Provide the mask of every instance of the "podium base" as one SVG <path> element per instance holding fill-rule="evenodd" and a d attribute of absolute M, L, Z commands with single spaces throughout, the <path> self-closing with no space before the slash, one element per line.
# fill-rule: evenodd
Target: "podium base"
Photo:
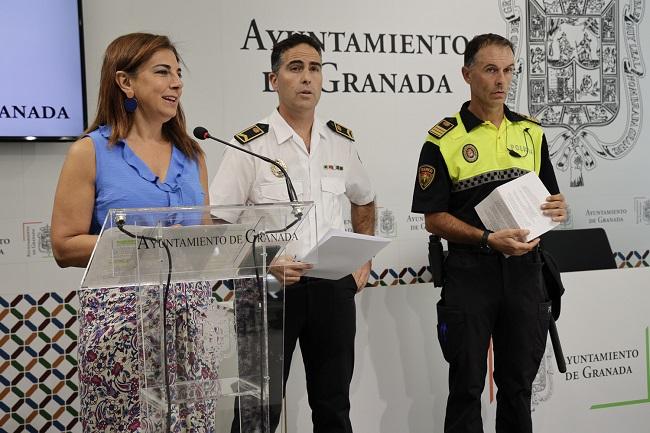
<path fill-rule="evenodd" d="M 240 378 L 235 377 L 208 381 L 189 381 L 176 383 L 170 386 L 171 403 L 174 404 L 205 401 L 208 400 L 216 400 L 223 397 L 232 397 L 249 396 L 257 398 L 261 398 L 261 390 L 260 386 Z M 167 407 L 164 387 L 160 386 L 154 387 L 143 387 L 140 392 L 142 402 L 148 404 L 152 405 L 165 411 Z"/>

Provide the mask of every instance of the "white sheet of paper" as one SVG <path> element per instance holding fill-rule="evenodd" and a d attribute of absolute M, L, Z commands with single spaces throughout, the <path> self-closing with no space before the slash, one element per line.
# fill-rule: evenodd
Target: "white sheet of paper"
<path fill-rule="evenodd" d="M 374 256 L 389 243 L 389 239 L 373 236 L 354 233 L 336 229 L 330 229 L 314 248 L 303 257 L 298 259 L 307 263 L 314 263 L 314 267 L 305 273 L 308 276 L 329 279 L 339 279 L 355 271 Z"/>
<path fill-rule="evenodd" d="M 535 172 L 530 172 L 497 188 L 488 195 L 475 209 L 486 228 L 493 231 L 504 229 L 526 229 L 530 231 L 525 241 L 533 240 L 556 226 L 560 223 L 552 221 L 551 217 L 544 216 L 540 207 L 550 194 Z"/>

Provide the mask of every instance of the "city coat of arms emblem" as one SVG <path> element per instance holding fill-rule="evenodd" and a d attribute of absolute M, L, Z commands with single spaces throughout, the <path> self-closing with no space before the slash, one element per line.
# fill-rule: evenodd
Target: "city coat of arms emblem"
<path fill-rule="evenodd" d="M 513 82 L 507 102 L 513 106 L 517 104 L 522 87 L 526 84 L 528 112 L 545 126 L 550 154 L 557 168 L 563 171 L 570 170 L 570 185 L 576 187 L 584 186 L 584 170 L 594 170 L 598 159 L 615 160 L 627 155 L 638 139 L 642 119 L 639 81 L 645 74 L 645 67 L 641 55 L 639 29 L 644 7 L 643 0 L 630 0 L 621 8 L 622 0 L 524 0 L 520 3 L 516 0 L 501 0 L 502 12 L 507 22 L 508 36 L 515 46 L 519 76 Z M 617 136 L 612 139 L 603 139 L 602 128 L 607 126 L 608 133 L 615 129 Z"/>

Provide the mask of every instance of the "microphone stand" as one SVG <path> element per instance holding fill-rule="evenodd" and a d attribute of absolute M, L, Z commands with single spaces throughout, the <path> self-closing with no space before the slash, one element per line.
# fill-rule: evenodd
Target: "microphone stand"
<path fill-rule="evenodd" d="M 171 253 L 168 245 L 164 242 L 161 242 L 166 252 L 168 264 L 167 280 L 163 290 L 162 307 L 162 325 L 163 343 L 162 351 L 163 361 L 162 359 L 164 395 L 167 408 L 165 428 L 168 433 L 171 432 L 172 414 L 172 410 L 169 373 L 168 368 L 167 315 L 167 308 L 172 271 L 173 267 Z M 115 219 L 115 224 L 120 231 L 129 237 L 134 239 L 141 238 L 156 243 L 159 239 L 141 234 L 139 235 L 134 234 L 124 228 L 126 221 L 126 215 L 122 213 L 117 213 Z"/>
<path fill-rule="evenodd" d="M 237 146 L 231 143 L 213 136 L 208 131 L 208 130 L 202 127 L 196 127 L 193 132 L 196 139 L 204 140 L 208 138 L 235 149 L 265 161 L 273 165 L 279 169 L 283 175 L 287 186 L 287 190 L 290 202 L 298 202 L 298 198 L 291 180 L 285 168 L 277 162 L 265 156 L 256 153 L 242 147 Z M 299 220 L 302 216 L 302 208 L 294 206 L 294 214 Z"/>
<path fill-rule="evenodd" d="M 272 164 L 280 170 L 285 179 L 288 195 L 292 208 L 292 213 L 295 219 L 283 228 L 259 232 L 254 234 L 252 244 L 253 265 L 255 270 L 255 284 L 260 295 L 264 297 L 264 289 L 260 281 L 260 275 L 258 267 L 256 251 L 256 244 L 259 240 L 260 236 L 272 233 L 279 233 L 287 231 L 301 220 L 303 216 L 303 211 L 302 206 L 298 205 L 298 199 L 294 187 L 288 174 L 284 167 L 277 162 L 265 156 L 256 153 L 249 150 L 213 136 L 209 133 L 207 129 L 199 126 L 194 129 L 193 133 L 194 137 L 200 140 L 204 140 L 208 138 Z M 264 309 L 260 309 L 261 321 L 263 324 L 266 319 L 264 316 Z M 265 419 L 263 411 L 260 417 L 264 429 Z M 262 363 L 260 363 L 260 375 L 264 375 Z M 264 391 L 262 387 L 261 392 L 261 400 L 264 401 Z M 260 356 L 264 350 L 264 345 L 260 345 Z M 268 342 L 268 335 L 266 332 L 263 340 Z M 264 261 L 266 264 L 266 257 Z"/>

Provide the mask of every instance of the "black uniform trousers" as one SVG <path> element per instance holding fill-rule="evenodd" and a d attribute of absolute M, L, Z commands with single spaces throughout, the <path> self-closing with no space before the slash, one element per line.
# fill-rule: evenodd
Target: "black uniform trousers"
<path fill-rule="evenodd" d="M 492 336 L 494 355 L 494 379 L 498 388 L 497 395 L 496 433 L 532 433 L 532 425 L 530 408 L 532 386 L 545 350 L 551 307 L 542 276 L 542 262 L 538 250 L 521 256 L 505 258 L 502 254 L 494 251 L 484 251 L 472 246 L 450 244 L 450 252 L 445 262 L 446 279 L 438 309 L 438 338 L 445 358 L 449 363 L 449 390 L 444 429 L 444 433 L 482 433 L 481 400 L 487 369 L 487 350 Z"/>
<path fill-rule="evenodd" d="M 309 405 L 312 409 L 313 433 L 351 433 L 349 390 L 354 368 L 354 342 L 356 330 L 356 310 L 354 298 L 357 288 L 354 278 L 349 275 L 337 281 L 306 277 L 302 277 L 299 282 L 285 288 L 278 298 L 267 298 L 267 313 L 269 328 L 269 417 L 270 431 L 275 432 L 280 420 L 284 390 L 289 374 L 292 357 L 296 344 L 300 344 L 304 364 Z M 235 420 L 231 432 L 239 432 L 239 425 Z"/>

